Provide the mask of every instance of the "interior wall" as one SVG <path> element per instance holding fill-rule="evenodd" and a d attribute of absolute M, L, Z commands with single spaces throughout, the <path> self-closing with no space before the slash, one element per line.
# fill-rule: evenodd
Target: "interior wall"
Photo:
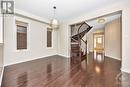
<path fill-rule="evenodd" d="M 121 50 L 121 19 L 119 18 L 117 19 L 112 21 L 106 24 L 105 29 L 105 56 L 111 57 L 116 59 L 121 60 L 121 53 L 122 55 Z"/>
<path fill-rule="evenodd" d="M 0 68 L 3 67 L 3 44 L 0 44 Z M 0 71 L 0 73 L 1 73 L 1 72 Z"/>
<path fill-rule="evenodd" d="M 3 18 L 1 13 L 0 16 L 0 67 L 3 67 Z M 0 71 L 0 73 L 1 73 L 1 72 Z"/>
<path fill-rule="evenodd" d="M 58 54 L 65 57 L 69 58 L 70 57 L 70 53 L 71 47 L 69 43 L 70 41 L 71 43 L 70 35 L 71 37 L 71 30 L 70 26 L 65 24 L 61 24 L 59 31 L 59 43 L 60 41 L 59 47 Z M 68 51 L 68 49 L 69 49 L 69 50 Z"/>
<path fill-rule="evenodd" d="M 104 28 L 101 28 L 97 29 L 93 29 L 88 32 L 87 36 L 88 46 L 88 50 L 89 52 L 93 52 L 94 50 L 94 45 L 93 34 L 96 33 L 100 33 L 104 32 L 105 29 Z"/>
<path fill-rule="evenodd" d="M 1 13 L 0 16 L 0 43 L 3 43 L 3 18 Z"/>
<path fill-rule="evenodd" d="M 51 48 L 47 48 L 47 27 L 49 26 L 43 23 L 39 22 L 29 19 L 17 16 L 13 17 L 11 16 L 7 16 L 8 17 L 5 17 L 4 25 L 5 29 L 4 32 L 4 63 L 5 67 L 7 65 L 23 62 L 35 59 L 42 58 L 47 56 L 56 55 L 57 53 L 58 46 L 56 45 L 58 45 L 57 30 L 53 30 L 53 35 L 52 46 Z M 29 28 L 27 32 L 28 43 L 27 43 L 28 45 L 27 50 L 16 50 L 16 40 L 17 42 L 16 37 L 16 33 L 15 20 L 24 21 L 22 22 L 27 22 L 29 24 Z"/>

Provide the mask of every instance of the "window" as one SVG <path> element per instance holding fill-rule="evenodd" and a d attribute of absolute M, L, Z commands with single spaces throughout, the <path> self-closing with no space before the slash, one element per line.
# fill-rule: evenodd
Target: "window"
<path fill-rule="evenodd" d="M 19 21 L 16 21 L 17 35 L 17 50 L 27 49 L 27 31 L 28 23 L 23 22 Z"/>
<path fill-rule="evenodd" d="M 47 47 L 52 47 L 52 29 L 51 28 L 47 28 Z"/>
<path fill-rule="evenodd" d="M 97 41 L 100 45 L 102 42 L 102 38 L 98 38 Z"/>

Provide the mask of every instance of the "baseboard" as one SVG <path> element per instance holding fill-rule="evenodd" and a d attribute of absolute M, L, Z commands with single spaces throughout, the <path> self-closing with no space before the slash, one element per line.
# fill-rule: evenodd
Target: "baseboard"
<path fill-rule="evenodd" d="M 121 68 L 122 73 L 123 72 L 130 73 L 130 70 L 129 69 Z"/>
<path fill-rule="evenodd" d="M 40 57 L 30 59 L 32 58 L 28 59 L 30 60 L 25 60 L 13 63 L 5 64 L 4 67 L 5 67 L 16 64 L 22 63 L 35 60 L 44 58 L 54 56 L 58 54 L 53 54 L 51 55 Z"/>
<path fill-rule="evenodd" d="M 4 71 L 4 67 L 2 67 L 2 69 L 0 77 L 0 87 L 1 87 L 3 75 Z"/>
<path fill-rule="evenodd" d="M 66 58 L 70 58 L 70 56 L 61 54 L 56 54 L 58 55 Z"/>
<path fill-rule="evenodd" d="M 115 57 L 105 55 L 105 57 L 108 57 L 114 59 L 121 61 L 121 57 L 120 59 Z"/>
<path fill-rule="evenodd" d="M 36 58 L 28 59 L 30 60 L 25 60 L 13 63 L 7 64 L 4 65 L 4 67 L 16 64 L 22 63 L 35 60 L 44 58 L 53 56 L 58 55 L 66 58 L 70 58 L 70 56 L 68 56 L 60 54 L 53 54 L 51 55 L 45 56 Z"/>

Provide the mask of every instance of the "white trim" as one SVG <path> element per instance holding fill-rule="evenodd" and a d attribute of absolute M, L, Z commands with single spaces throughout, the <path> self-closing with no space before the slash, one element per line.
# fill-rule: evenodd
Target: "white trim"
<path fill-rule="evenodd" d="M 130 70 L 128 69 L 126 69 L 122 67 L 121 70 L 123 72 L 130 73 Z"/>
<path fill-rule="evenodd" d="M 71 57 L 63 55 L 61 54 L 59 54 L 57 55 L 68 59 Z"/>
<path fill-rule="evenodd" d="M 53 49 L 53 47 L 46 47 L 46 49 Z"/>
<path fill-rule="evenodd" d="M 50 54 L 52 55 L 48 55 L 39 57 L 31 58 L 27 59 L 27 58 L 24 60 L 12 63 L 6 64 L 5 63 L 4 67 L 16 64 L 27 62 L 39 59 L 41 59 L 52 56 L 55 56 L 57 54 Z"/>
<path fill-rule="evenodd" d="M 37 21 L 47 24 L 49 24 L 50 20 L 46 19 L 42 17 L 38 16 L 32 14 L 19 9 L 15 9 L 15 14 L 16 16 L 20 16 L 24 17 Z"/>
<path fill-rule="evenodd" d="M 15 27 L 14 25 L 15 31 L 16 31 L 14 35 L 15 35 L 15 42 L 16 40 L 15 45 L 15 50 L 16 52 L 20 52 L 29 51 L 30 49 L 30 21 L 28 21 L 28 20 L 23 18 L 15 17 L 14 22 L 15 20 L 14 24 L 15 22 Z M 17 50 L 17 41 L 16 37 L 17 39 L 17 34 L 16 21 L 19 21 L 24 22 L 28 24 L 27 29 L 27 49 L 23 49 Z"/>
<path fill-rule="evenodd" d="M 52 44 L 51 42 L 51 47 L 47 47 L 47 31 L 50 31 L 47 29 L 51 27 L 47 27 L 46 30 L 46 49 L 53 49 L 54 47 L 54 30 L 51 30 L 52 38 L 51 37 Z"/>
<path fill-rule="evenodd" d="M 2 67 L 2 69 L 0 77 L 0 87 L 1 87 L 2 80 L 4 71 L 4 67 Z"/>
<path fill-rule="evenodd" d="M 119 58 L 111 56 L 106 55 L 104 56 L 108 57 L 112 59 L 115 59 L 121 61 L 121 58 Z"/>
<path fill-rule="evenodd" d="M 3 26 L 4 28 L 3 23 L 3 18 L 1 13 L 0 16 L 0 43 L 1 43 L 5 42 L 3 40 L 4 36 L 3 33 L 4 31 Z"/>
<path fill-rule="evenodd" d="M 69 58 L 71 57 L 66 55 L 60 54 L 57 55 L 67 58 Z"/>

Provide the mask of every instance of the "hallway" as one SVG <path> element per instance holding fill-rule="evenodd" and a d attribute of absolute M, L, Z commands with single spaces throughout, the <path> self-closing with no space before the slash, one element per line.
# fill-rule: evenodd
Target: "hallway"
<path fill-rule="evenodd" d="M 120 61 L 110 58 L 104 57 L 103 53 L 91 53 L 88 55 L 88 59 L 84 60 L 80 63 L 81 62 L 75 63 L 72 61 L 75 59 L 70 59 L 72 60 L 59 56 L 53 56 L 36 60 L 31 61 L 14 65 L 6 67 L 5 68 L 4 78 L 2 83 L 2 87 L 129 87 L 130 85 L 130 83 L 127 82 L 127 80 L 130 81 L 126 78 L 129 76 L 125 77 L 123 77 L 123 79 L 125 78 L 125 83 L 116 81 L 116 75 L 120 72 L 120 68 L 121 64 Z"/>

